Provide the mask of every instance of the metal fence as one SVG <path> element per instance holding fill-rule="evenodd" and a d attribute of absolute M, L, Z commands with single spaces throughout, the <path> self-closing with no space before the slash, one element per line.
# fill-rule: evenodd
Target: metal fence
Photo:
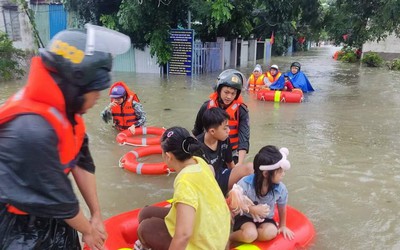
<path fill-rule="evenodd" d="M 221 61 L 221 51 L 219 43 L 215 42 L 208 42 L 203 44 L 202 42 L 195 42 L 193 52 L 193 75 L 212 72 L 220 70 Z"/>

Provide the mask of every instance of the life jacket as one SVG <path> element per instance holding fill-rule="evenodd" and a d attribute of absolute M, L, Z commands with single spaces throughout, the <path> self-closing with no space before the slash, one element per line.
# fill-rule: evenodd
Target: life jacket
<path fill-rule="evenodd" d="M 248 89 L 249 91 L 256 92 L 260 90 L 264 84 L 264 79 L 265 75 L 263 74 L 261 74 L 256 80 L 254 74 L 251 74 L 250 79 L 249 77 L 249 82 Z"/>
<path fill-rule="evenodd" d="M 281 72 L 279 72 L 274 76 L 273 77 L 269 71 L 268 70 L 265 74 L 271 84 L 276 82 L 279 78 L 281 76 Z"/>
<path fill-rule="evenodd" d="M 77 124 L 73 126 L 67 117 L 66 112 L 65 99 L 59 87 L 45 68 L 40 57 L 33 57 L 29 75 L 27 85 L 7 100 L 5 104 L 0 107 L 0 125 L 8 122 L 20 115 L 29 114 L 37 114 L 44 118 L 52 127 L 55 131 L 58 138 L 58 148 L 60 163 L 66 166 L 64 173 L 68 174 L 73 166 L 71 166 L 80 151 L 85 135 L 85 125 L 81 115 L 75 114 L 75 120 Z M 27 214 L 8 204 L 8 211 L 17 214 Z"/>
<path fill-rule="evenodd" d="M 239 142 L 239 138 L 238 134 L 239 130 L 239 106 L 243 104 L 243 100 L 241 96 L 240 95 L 238 99 L 233 101 L 225 110 L 229 115 L 230 119 L 229 119 L 228 123 L 230 130 L 229 135 L 230 141 L 232 148 L 232 150 L 236 150 L 238 148 Z M 213 107 L 219 107 L 218 100 L 218 94 L 219 93 L 215 92 L 210 95 L 210 100 L 207 107 L 209 109 Z"/>
<path fill-rule="evenodd" d="M 137 121 L 137 117 L 135 113 L 135 111 L 132 105 L 132 101 L 140 102 L 135 92 L 131 91 L 124 82 L 115 82 L 111 87 L 109 93 L 110 95 L 113 88 L 118 85 L 123 87 L 127 93 L 126 98 L 122 104 L 121 105 L 117 105 L 111 108 L 111 111 L 113 119 L 114 124 L 117 129 L 121 131 L 127 129 L 131 126 Z M 113 100 L 113 98 L 111 98 L 111 103 Z"/>

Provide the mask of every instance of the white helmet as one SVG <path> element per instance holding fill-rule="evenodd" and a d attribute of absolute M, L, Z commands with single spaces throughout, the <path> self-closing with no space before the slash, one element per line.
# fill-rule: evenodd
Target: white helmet
<path fill-rule="evenodd" d="M 271 66 L 270 69 L 274 69 L 279 70 L 279 67 L 278 66 L 274 64 L 274 65 Z"/>

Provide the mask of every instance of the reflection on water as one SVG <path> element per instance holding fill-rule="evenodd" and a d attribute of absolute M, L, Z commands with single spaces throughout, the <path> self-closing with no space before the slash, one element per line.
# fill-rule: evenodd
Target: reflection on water
<path fill-rule="evenodd" d="M 322 47 L 297 56 L 274 58 L 273 63 L 278 64 L 281 69 L 288 69 L 292 61 L 299 61 L 316 91 L 305 96 L 305 102 L 300 104 L 274 103 L 257 101 L 254 97 L 245 93 L 244 98 L 250 110 L 251 144 L 248 160 L 252 160 L 258 149 L 267 144 L 289 147 L 292 167 L 284 179 L 290 193 L 289 204 L 304 212 L 315 225 L 317 234 L 313 249 L 400 249 L 400 201 L 397 194 L 400 181 L 400 164 L 398 132 L 398 119 L 400 112 L 399 86 L 396 80 L 400 77 L 400 73 L 379 69 L 368 68 L 355 64 L 342 63 L 332 60 L 331 56 L 336 48 Z M 91 142 L 91 147 L 97 167 L 99 197 L 105 218 L 121 212 L 157 202 L 171 197 L 174 176 L 142 176 L 127 172 L 118 167 L 118 159 L 132 148 L 128 146 L 119 146 L 115 141 L 116 132 L 101 120 L 99 114 L 108 101 L 105 91 L 95 108 L 85 115 Z M 168 80 L 152 74 L 135 74 L 119 73 L 114 75 L 113 80 L 123 80 L 136 91 L 148 116 L 148 126 L 162 126 L 167 127 L 179 125 L 191 130 L 199 107 L 207 98 L 218 73 L 195 77 L 171 76 Z M 13 83 L 0 83 L 0 103 L 21 86 L 23 82 Z M 240 69 L 249 76 L 255 65 Z M 161 160 L 160 156 L 150 156 L 149 160 Z"/>

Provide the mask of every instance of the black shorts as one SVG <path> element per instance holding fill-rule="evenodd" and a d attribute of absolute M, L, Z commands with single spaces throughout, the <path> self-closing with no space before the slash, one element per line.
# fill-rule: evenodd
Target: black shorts
<path fill-rule="evenodd" d="M 267 218 L 262 222 L 255 222 L 254 223 L 253 218 L 248 217 L 244 215 L 240 216 L 241 215 L 238 215 L 234 218 L 234 222 L 233 231 L 235 231 L 239 230 L 244 223 L 249 222 L 253 222 L 256 226 L 257 229 L 261 224 L 267 223 L 271 223 L 275 225 L 278 228 L 277 224 L 273 219 Z"/>
<path fill-rule="evenodd" d="M 231 169 L 230 169 L 227 168 L 219 170 L 216 174 L 216 179 L 218 184 L 224 195 L 225 197 L 228 191 L 229 178 L 231 173 Z"/>

